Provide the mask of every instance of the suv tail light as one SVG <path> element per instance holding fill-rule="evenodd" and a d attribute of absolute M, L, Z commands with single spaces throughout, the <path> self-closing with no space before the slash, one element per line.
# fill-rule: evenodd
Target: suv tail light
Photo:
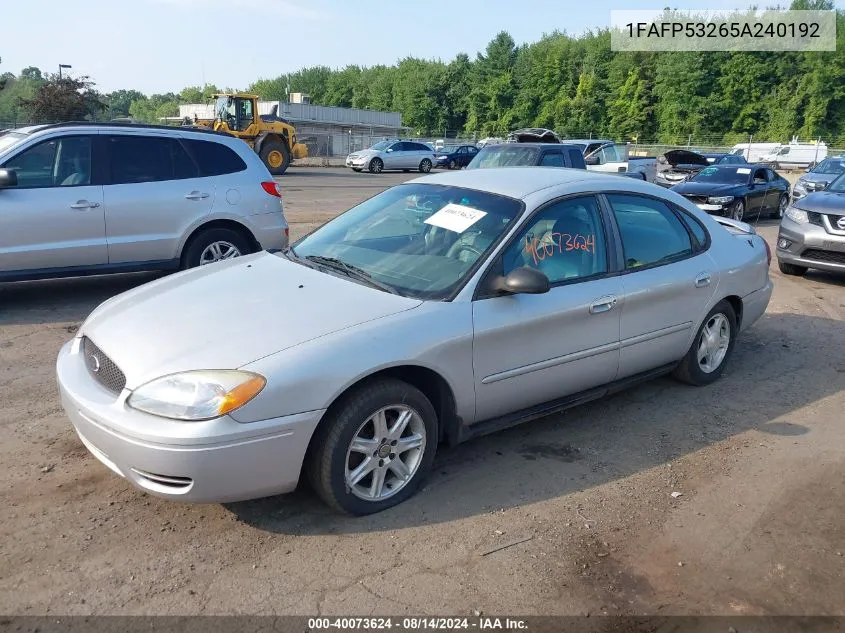
<path fill-rule="evenodd" d="M 261 183 L 262 188 L 270 195 L 277 197 L 281 197 L 281 189 L 277 182 L 271 181 L 266 181 Z"/>

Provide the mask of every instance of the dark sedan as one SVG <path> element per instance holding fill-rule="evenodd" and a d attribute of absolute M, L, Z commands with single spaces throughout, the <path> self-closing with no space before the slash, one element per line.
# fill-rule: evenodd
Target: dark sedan
<path fill-rule="evenodd" d="M 472 145 L 464 145 L 446 146 L 435 154 L 435 167 L 445 167 L 449 169 L 457 169 L 465 167 L 469 164 L 479 151 L 478 148 Z"/>
<path fill-rule="evenodd" d="M 747 161 L 741 156 L 723 153 L 699 153 L 686 150 L 672 150 L 657 158 L 657 171 L 654 182 L 665 187 L 671 187 L 686 181 L 708 166 L 723 165 L 748 165 Z"/>
<path fill-rule="evenodd" d="M 734 165 L 707 166 L 688 181 L 674 186 L 670 188 L 685 197 L 709 214 L 729 217 L 738 220 L 769 215 L 775 218 L 781 218 L 789 203 L 789 182 L 769 168 L 757 165 L 738 166 Z"/>

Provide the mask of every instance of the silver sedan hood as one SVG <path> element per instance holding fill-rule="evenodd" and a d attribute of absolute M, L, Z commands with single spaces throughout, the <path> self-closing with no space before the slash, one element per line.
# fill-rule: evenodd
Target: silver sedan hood
<path fill-rule="evenodd" d="M 165 277 L 116 296 L 97 308 L 80 329 L 80 335 L 87 336 L 122 369 L 127 379 L 126 388 L 133 389 L 159 376 L 191 369 L 217 369 L 238 368 L 263 357 L 331 333 L 419 306 L 421 301 L 391 294 L 292 262 L 279 256 L 260 253 Z"/>

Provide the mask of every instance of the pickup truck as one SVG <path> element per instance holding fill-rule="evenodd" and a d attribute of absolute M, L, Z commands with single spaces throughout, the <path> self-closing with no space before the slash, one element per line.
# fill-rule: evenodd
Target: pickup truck
<path fill-rule="evenodd" d="M 619 174 L 623 174 L 650 182 L 654 182 L 657 169 L 657 157 L 643 157 L 629 158 L 627 145 L 620 145 L 611 140 L 601 139 L 562 139 L 553 131 L 543 128 L 525 128 L 509 133 L 507 141 L 513 143 L 539 142 L 546 143 L 561 143 L 571 146 L 577 146 L 582 152 L 588 170 Z"/>
<path fill-rule="evenodd" d="M 582 147 L 585 158 L 585 162 L 588 170 L 599 171 L 611 173 L 626 173 L 633 177 L 637 177 L 649 182 L 654 182 L 657 166 L 657 157 L 628 157 L 628 147 L 610 140 L 600 139 L 572 139 L 560 141 L 567 144 L 573 144 Z"/>

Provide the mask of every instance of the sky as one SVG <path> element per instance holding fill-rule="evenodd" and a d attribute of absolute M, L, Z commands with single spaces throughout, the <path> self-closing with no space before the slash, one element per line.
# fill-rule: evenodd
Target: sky
<path fill-rule="evenodd" d="M 35 66 L 47 72 L 57 72 L 58 64 L 71 64 L 71 75 L 89 75 L 101 92 L 133 88 L 148 94 L 182 90 L 183 86 L 211 84 L 243 90 L 257 78 L 270 78 L 308 66 L 325 65 L 334 68 L 351 65 L 391 64 L 407 56 L 449 60 L 462 51 L 474 58 L 500 30 L 507 30 L 518 43 L 531 42 L 556 29 L 576 36 L 591 28 L 609 26 L 611 9 L 661 9 L 668 0 L 643 1 L 619 0 L 428 0 L 383 0 L 374 3 L 357 0 L 72 0 L 0 1 L 0 73 Z M 743 9 L 751 3 L 734 0 L 671 0 L 673 8 Z M 837 8 L 845 8 L 845 0 L 836 0 Z"/>

